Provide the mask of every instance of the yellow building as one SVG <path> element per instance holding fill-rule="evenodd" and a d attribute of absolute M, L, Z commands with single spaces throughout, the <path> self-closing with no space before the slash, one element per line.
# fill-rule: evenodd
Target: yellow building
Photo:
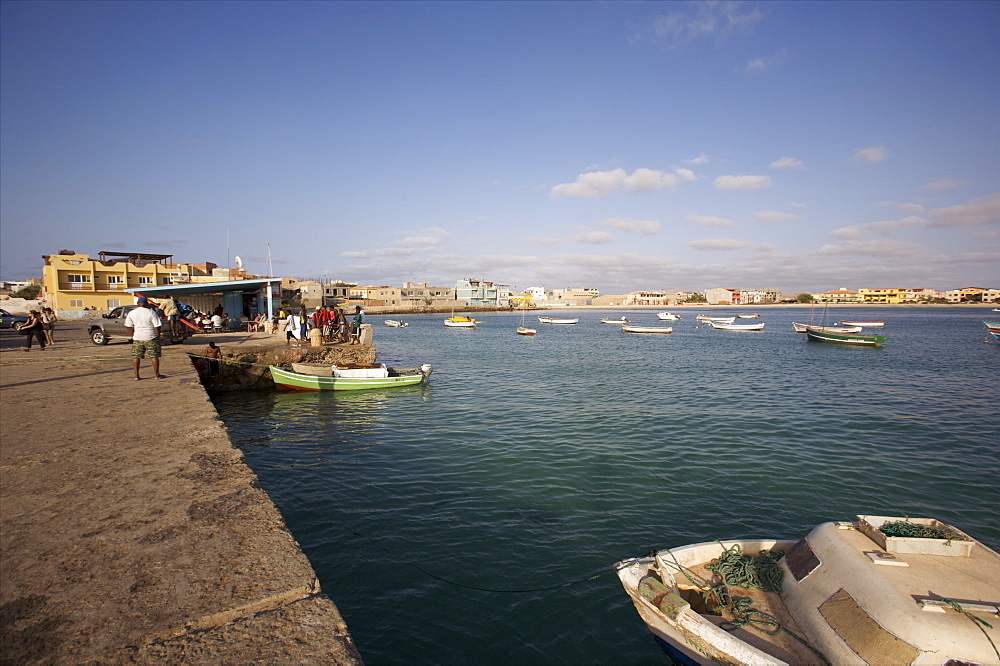
<path fill-rule="evenodd" d="M 200 264 L 174 263 L 172 255 L 101 251 L 96 261 L 85 254 L 63 251 L 55 255 L 44 255 L 43 288 L 47 306 L 59 311 L 94 309 L 105 311 L 135 302 L 133 295 L 123 290 L 167 285 L 219 280 L 212 275 L 217 265 L 208 262 Z"/>
<path fill-rule="evenodd" d="M 899 303 L 904 302 L 907 289 L 903 288 L 859 288 L 858 292 L 864 303 Z"/>

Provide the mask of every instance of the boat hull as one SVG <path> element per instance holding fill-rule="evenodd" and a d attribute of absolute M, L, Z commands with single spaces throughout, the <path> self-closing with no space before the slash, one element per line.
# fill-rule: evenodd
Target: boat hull
<path fill-rule="evenodd" d="M 858 326 L 866 328 L 880 328 L 885 326 L 884 322 L 880 321 L 848 321 L 842 320 L 838 323 L 843 326 Z"/>
<path fill-rule="evenodd" d="M 270 366 L 271 376 L 276 386 L 283 389 L 302 391 L 338 391 L 380 389 L 416 385 L 427 381 L 431 372 L 430 365 L 424 365 L 425 371 L 409 371 L 415 374 L 401 374 L 397 376 L 379 377 L 335 377 L 331 375 L 322 376 L 298 373 L 278 366 Z"/>
<path fill-rule="evenodd" d="M 621 330 L 627 333 L 646 334 L 668 334 L 672 333 L 672 327 L 647 327 L 623 325 Z"/>
<path fill-rule="evenodd" d="M 546 317 L 539 316 L 538 319 L 539 323 L 570 325 L 579 323 L 579 319 L 566 319 Z"/>
<path fill-rule="evenodd" d="M 862 329 L 860 326 L 842 327 L 836 327 L 816 326 L 792 322 L 793 327 L 796 332 L 805 333 L 807 329 L 835 333 L 860 333 Z"/>
<path fill-rule="evenodd" d="M 715 329 L 723 330 L 746 331 L 763 331 L 765 323 L 751 324 L 741 324 L 723 323 L 712 321 L 707 322 Z"/>
<path fill-rule="evenodd" d="M 873 347 L 877 347 L 882 346 L 885 342 L 886 336 L 867 336 L 832 333 L 824 331 L 817 331 L 810 328 L 806 330 L 807 337 L 810 341 L 814 341 L 854 346 Z"/>
<path fill-rule="evenodd" d="M 476 328 L 476 321 L 455 321 L 446 319 L 444 322 L 444 327 L 459 328 Z"/>
<path fill-rule="evenodd" d="M 538 332 L 534 329 L 523 327 L 517 327 L 517 335 L 530 336 L 534 335 Z"/>
<path fill-rule="evenodd" d="M 662 313 L 658 313 L 657 316 L 659 320 L 668 321 L 676 321 L 682 318 L 678 315 L 667 312 Z"/>

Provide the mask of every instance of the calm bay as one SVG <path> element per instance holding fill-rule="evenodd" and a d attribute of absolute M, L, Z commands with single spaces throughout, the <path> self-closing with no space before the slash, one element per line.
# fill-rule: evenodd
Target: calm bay
<path fill-rule="evenodd" d="M 810 308 L 760 308 L 764 332 L 716 331 L 695 321 L 696 313 L 726 312 L 724 308 L 681 308 L 672 335 L 633 335 L 597 319 L 625 315 L 636 324 L 659 326 L 654 310 L 571 310 L 558 315 L 581 318 L 578 325 L 544 325 L 529 316 L 536 337 L 517 336 L 520 313 L 486 314 L 477 329 L 446 329 L 439 314 L 408 317 L 409 328 L 388 328 L 371 316 L 380 362 L 406 367 L 430 362 L 435 370 L 427 386 L 352 393 L 225 394 L 212 397 L 219 413 L 343 614 L 364 659 L 368 664 L 515 663 L 643 664 L 665 662 L 611 570 L 615 561 L 659 548 L 732 537 L 798 538 L 817 523 L 868 514 L 939 518 L 1000 549 L 1000 344 L 985 344 L 984 320 L 999 319 L 986 307 L 831 308 L 827 319 L 885 320 L 886 345 L 872 349 L 808 342 L 790 323 L 809 320 Z"/>

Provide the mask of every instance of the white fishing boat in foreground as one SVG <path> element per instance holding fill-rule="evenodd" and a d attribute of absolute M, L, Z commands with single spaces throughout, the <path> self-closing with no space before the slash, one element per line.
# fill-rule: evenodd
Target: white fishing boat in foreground
<path fill-rule="evenodd" d="M 842 327 L 830 326 L 815 326 L 808 324 L 804 324 L 792 322 L 792 325 L 795 331 L 801 333 L 805 333 L 809 329 L 822 332 L 835 333 L 859 333 L 863 329 L 859 326 Z"/>
<path fill-rule="evenodd" d="M 544 316 L 537 316 L 539 323 L 554 324 L 577 324 L 580 320 L 577 318 L 572 319 L 564 318 L 556 318 Z"/>
<path fill-rule="evenodd" d="M 639 614 L 661 647 L 679 664 L 975 664 L 998 663 L 1000 639 L 1000 555 L 961 531 L 932 519 L 860 515 L 857 522 L 822 523 L 799 541 L 767 539 L 706 542 L 655 552 L 646 557 L 623 560 L 616 565 L 618 576 Z"/>
<path fill-rule="evenodd" d="M 672 333 L 672 327 L 648 327 L 628 325 L 622 325 L 622 331 L 629 333 L 652 334 L 668 334 Z"/>
<path fill-rule="evenodd" d="M 750 331 L 763 331 L 765 323 L 745 324 L 725 323 L 711 320 L 706 322 L 715 329 L 727 330 Z"/>
<path fill-rule="evenodd" d="M 657 314 L 658 319 L 666 321 L 676 321 L 681 319 L 680 315 L 675 314 L 668 312 L 662 312 Z"/>

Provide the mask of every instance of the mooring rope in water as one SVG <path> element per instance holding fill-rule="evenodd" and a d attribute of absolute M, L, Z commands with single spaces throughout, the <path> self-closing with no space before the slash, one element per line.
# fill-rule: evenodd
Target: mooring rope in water
<path fill-rule="evenodd" d="M 336 523 L 352 534 L 365 540 L 379 548 L 395 559 L 414 568 L 430 577 L 450 585 L 460 588 L 483 592 L 521 594 L 548 591 L 565 588 L 595 580 L 615 571 L 615 566 L 605 567 L 596 573 L 585 577 L 554 585 L 536 588 L 504 589 L 487 588 L 465 584 L 440 576 L 411 561 L 400 559 L 399 554 L 368 537 L 346 524 L 335 519 L 329 519 Z"/>

